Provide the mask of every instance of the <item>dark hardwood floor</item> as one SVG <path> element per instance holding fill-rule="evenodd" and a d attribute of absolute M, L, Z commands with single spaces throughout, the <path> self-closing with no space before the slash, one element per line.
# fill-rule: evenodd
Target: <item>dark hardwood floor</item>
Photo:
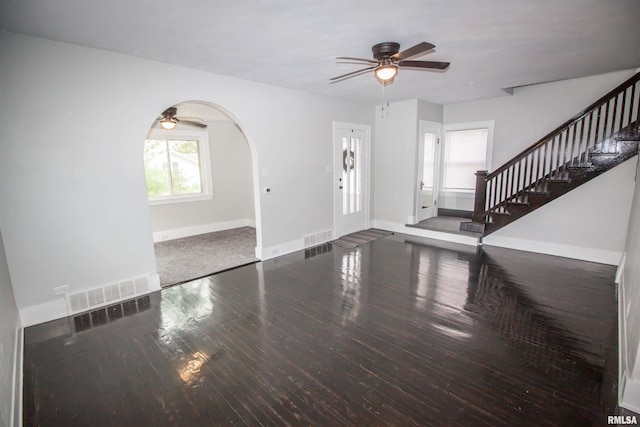
<path fill-rule="evenodd" d="M 426 240 L 395 234 L 351 250 L 329 245 L 233 270 L 80 316 L 25 329 L 24 373 L 24 426 L 131 426 L 338 425 L 567 426 L 607 425 L 607 415 L 626 413 L 616 406 L 617 368 L 617 324 L 614 282 L 615 267 L 497 248 L 480 249 L 448 244 L 431 245 Z"/>

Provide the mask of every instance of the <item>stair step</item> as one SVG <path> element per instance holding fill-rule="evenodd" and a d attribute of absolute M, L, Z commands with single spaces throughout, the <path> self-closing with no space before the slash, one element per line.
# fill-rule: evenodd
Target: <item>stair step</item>
<path fill-rule="evenodd" d="M 592 166 L 593 165 L 589 162 L 587 163 L 586 163 L 578 165 L 570 165 L 566 167 L 568 172 L 569 172 L 569 175 L 571 175 L 571 171 L 578 171 L 591 168 Z"/>
<path fill-rule="evenodd" d="M 549 191 L 543 190 L 529 190 L 528 189 L 527 194 L 529 197 L 529 202 L 531 196 L 538 197 L 538 196 L 543 197 L 549 197 L 550 195 Z"/>
<path fill-rule="evenodd" d="M 505 225 L 512 221 L 512 214 L 508 212 L 492 212 L 488 214 L 491 218 L 491 222 L 494 224 Z"/>
<path fill-rule="evenodd" d="M 567 192 L 570 185 L 571 181 L 567 179 L 547 179 L 547 189 L 551 197 L 557 197 Z"/>
<path fill-rule="evenodd" d="M 530 203 L 526 200 L 523 198 L 519 198 L 507 202 L 508 205 L 513 205 L 518 206 L 522 205 L 523 206 L 529 206 Z"/>
<path fill-rule="evenodd" d="M 600 152 L 591 152 L 589 155 L 593 158 L 597 158 L 601 157 L 610 158 L 616 157 L 619 153 L 615 152 L 616 153 Z"/>
<path fill-rule="evenodd" d="M 461 222 L 460 225 L 460 231 L 472 232 L 477 233 L 484 233 L 486 224 L 483 222 Z"/>
<path fill-rule="evenodd" d="M 511 201 L 506 203 L 508 211 L 513 214 L 520 216 L 529 212 L 531 204 L 527 201 Z"/>

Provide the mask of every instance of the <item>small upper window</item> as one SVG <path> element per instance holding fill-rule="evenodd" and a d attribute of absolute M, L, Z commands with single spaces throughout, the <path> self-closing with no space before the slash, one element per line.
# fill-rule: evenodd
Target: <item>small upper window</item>
<path fill-rule="evenodd" d="M 207 199 L 212 197 L 208 139 L 207 132 L 187 131 L 157 131 L 153 130 L 145 141 L 144 150 L 144 162 L 148 197 L 150 202 L 157 203 L 167 203 Z"/>

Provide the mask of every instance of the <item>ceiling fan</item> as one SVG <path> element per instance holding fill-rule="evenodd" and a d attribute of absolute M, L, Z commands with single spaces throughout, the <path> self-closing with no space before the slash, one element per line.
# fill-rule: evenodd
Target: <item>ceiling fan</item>
<path fill-rule="evenodd" d="M 445 70 L 450 66 L 450 62 L 408 60 L 412 58 L 425 55 L 435 48 L 435 45 L 427 42 L 422 42 L 412 47 L 400 52 L 400 44 L 395 42 L 384 42 L 372 46 L 373 59 L 347 57 L 341 57 L 335 58 L 343 63 L 368 64 L 370 65 L 366 68 L 331 78 L 329 83 L 336 83 L 355 76 L 374 70 L 376 77 L 385 85 L 391 83 L 397 74 L 399 67 L 404 68 L 428 70 Z"/>
<path fill-rule="evenodd" d="M 177 107 L 171 107 L 166 109 L 157 120 L 160 124 L 162 128 L 169 130 L 173 129 L 180 123 L 191 126 L 202 128 L 207 128 L 207 125 L 200 122 L 195 121 L 176 117 L 177 113 Z"/>

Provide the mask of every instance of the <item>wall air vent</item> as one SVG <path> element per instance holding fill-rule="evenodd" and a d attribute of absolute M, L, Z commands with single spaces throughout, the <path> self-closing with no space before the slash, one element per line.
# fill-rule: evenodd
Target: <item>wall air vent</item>
<path fill-rule="evenodd" d="M 149 289 L 149 276 L 140 276 L 116 283 L 112 283 L 99 287 L 72 294 L 66 294 L 67 304 L 69 314 L 73 314 L 127 299 L 134 297 L 138 295 L 148 293 Z"/>
<path fill-rule="evenodd" d="M 329 241 L 333 239 L 333 234 L 332 230 L 327 230 L 306 236 L 304 236 L 304 241 L 303 245 L 305 249 L 306 248 L 318 245 Z"/>

